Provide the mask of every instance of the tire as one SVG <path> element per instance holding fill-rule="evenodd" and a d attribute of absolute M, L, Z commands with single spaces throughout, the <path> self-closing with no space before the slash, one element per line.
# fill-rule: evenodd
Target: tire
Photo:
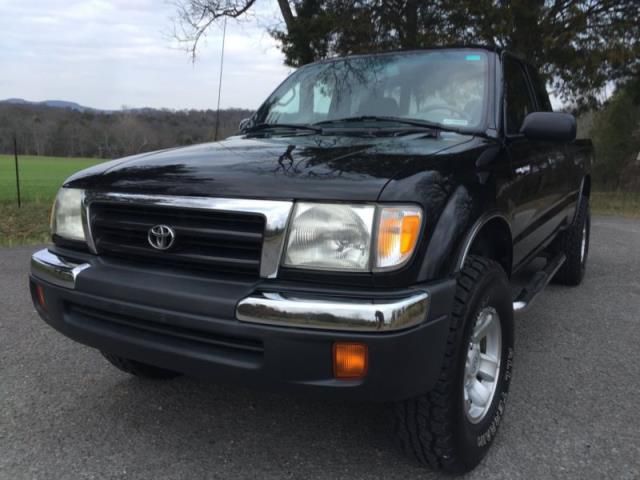
<path fill-rule="evenodd" d="M 566 261 L 558 271 L 552 280 L 556 283 L 571 286 L 576 286 L 580 284 L 584 278 L 589 249 L 591 219 L 590 214 L 589 201 L 588 197 L 582 197 L 575 222 L 568 228 L 562 232 L 556 240 L 556 246 L 555 251 L 566 254 Z"/>
<path fill-rule="evenodd" d="M 459 276 L 443 365 L 437 383 L 431 391 L 420 396 L 396 403 L 393 418 L 395 435 L 403 451 L 423 464 L 450 473 L 458 474 L 470 471 L 482 460 L 494 439 L 504 413 L 512 373 L 513 357 L 513 308 L 507 276 L 499 264 L 483 257 L 470 256 Z M 501 340 L 494 352 L 500 352 L 494 392 L 479 417 L 471 414 L 480 407 L 466 401 L 467 385 L 474 385 L 473 379 L 481 383 L 479 371 L 474 378 L 467 368 L 472 351 L 471 342 L 476 324 L 482 318 L 486 318 L 487 312 L 496 313 L 498 317 L 497 327 L 492 323 L 493 333 L 500 332 Z M 488 335 L 485 346 L 489 345 Z"/>
<path fill-rule="evenodd" d="M 146 364 L 133 360 L 114 355 L 106 352 L 101 352 L 104 357 L 114 366 L 124 372 L 139 377 L 148 379 L 159 380 L 171 379 L 181 375 L 180 373 Z"/>

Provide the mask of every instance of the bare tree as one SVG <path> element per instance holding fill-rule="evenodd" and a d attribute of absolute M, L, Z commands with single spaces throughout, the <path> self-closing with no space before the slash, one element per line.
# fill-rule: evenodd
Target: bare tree
<path fill-rule="evenodd" d="M 193 60 L 195 60 L 197 48 L 200 41 L 210 27 L 218 20 L 222 18 L 239 18 L 250 10 L 256 2 L 256 0 L 176 0 L 175 4 L 177 9 L 176 27 L 174 33 L 175 38 L 184 45 L 189 52 Z"/>

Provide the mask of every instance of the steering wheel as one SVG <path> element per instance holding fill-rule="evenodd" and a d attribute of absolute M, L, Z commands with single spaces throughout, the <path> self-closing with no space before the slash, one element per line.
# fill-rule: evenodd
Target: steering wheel
<path fill-rule="evenodd" d="M 450 106 L 445 104 L 437 104 L 439 105 L 434 105 L 426 107 L 426 109 L 420 111 L 421 115 L 422 114 L 433 111 L 441 110 L 445 110 L 458 115 L 458 118 L 462 118 L 467 120 L 471 119 L 469 114 L 466 112 Z"/>

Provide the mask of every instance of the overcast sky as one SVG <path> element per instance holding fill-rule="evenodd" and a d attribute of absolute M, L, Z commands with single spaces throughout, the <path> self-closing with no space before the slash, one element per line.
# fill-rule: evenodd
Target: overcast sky
<path fill-rule="evenodd" d="M 36 101 L 52 99 L 74 101 L 87 106 L 106 109 L 118 109 L 124 105 L 132 107 L 216 108 L 222 30 L 214 26 L 193 65 L 186 51 L 179 49 L 171 37 L 175 7 L 166 0 L 0 0 L 0 99 L 16 97 Z M 283 65 L 283 57 L 272 38 L 266 32 L 266 26 L 278 21 L 276 0 L 259 0 L 259 8 L 253 16 L 241 23 L 233 22 L 228 23 L 223 84 L 222 107 L 238 107 L 255 108 L 292 71 Z"/>

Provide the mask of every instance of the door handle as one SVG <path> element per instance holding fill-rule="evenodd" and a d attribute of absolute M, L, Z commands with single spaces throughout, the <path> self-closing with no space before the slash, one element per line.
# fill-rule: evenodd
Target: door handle
<path fill-rule="evenodd" d="M 518 175 L 523 175 L 521 176 L 527 175 L 531 173 L 531 165 L 525 165 L 515 169 L 515 173 Z"/>

